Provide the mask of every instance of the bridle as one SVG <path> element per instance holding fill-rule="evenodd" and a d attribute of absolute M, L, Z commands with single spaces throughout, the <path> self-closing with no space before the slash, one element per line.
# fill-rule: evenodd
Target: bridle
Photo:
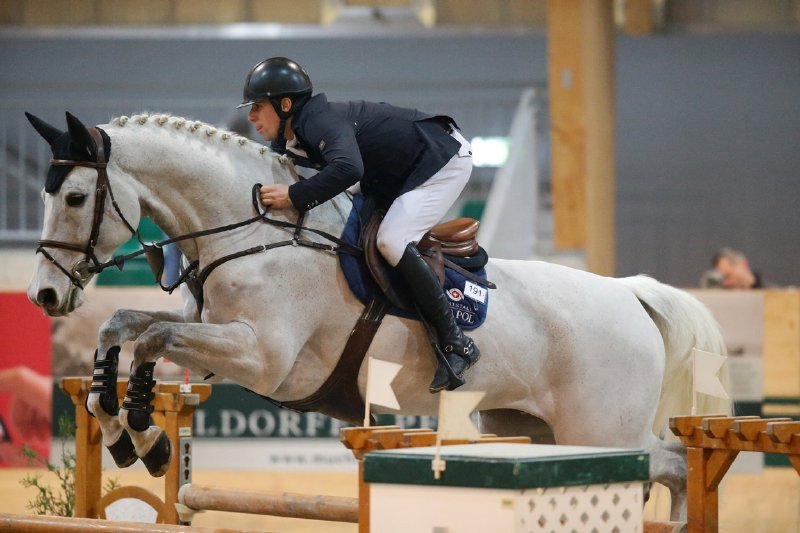
<path fill-rule="evenodd" d="M 40 253 L 66 275 L 74 286 L 83 289 L 83 284 L 87 282 L 91 275 L 102 270 L 100 261 L 96 258 L 95 249 L 104 217 L 106 197 L 109 196 L 115 210 L 132 235 L 139 235 L 123 215 L 115 199 L 107 174 L 107 162 L 102 135 L 97 128 L 86 128 L 96 144 L 96 156 L 94 162 L 63 159 L 51 159 L 50 164 L 54 166 L 85 167 L 96 169 L 97 175 L 93 220 L 89 238 L 85 245 L 45 239 L 37 241 L 38 247 L 35 253 Z M 46 248 L 56 248 L 84 253 L 84 258 L 76 263 L 71 269 L 67 269 L 48 252 Z"/>
<path fill-rule="evenodd" d="M 90 235 L 86 245 L 50 240 L 38 240 L 36 253 L 40 253 L 68 277 L 72 285 L 82 289 L 91 276 L 113 265 L 121 270 L 126 260 L 145 254 L 149 265 L 160 287 L 170 293 L 183 283 L 187 282 L 201 305 L 202 298 L 197 294 L 206 278 L 218 267 L 230 260 L 289 245 L 308 247 L 330 252 L 334 254 L 342 253 L 357 255 L 362 253 L 362 249 L 324 231 L 303 226 L 304 212 L 300 212 L 297 224 L 268 218 L 266 210 L 262 211 L 259 206 L 258 194 L 261 184 L 254 184 L 252 191 L 252 202 L 256 215 L 248 219 L 232 224 L 194 232 L 152 243 L 143 242 L 138 231 L 125 218 L 115 199 L 107 173 L 107 163 L 102 136 L 98 128 L 87 128 L 97 147 L 95 162 L 75 160 L 51 159 L 50 164 L 56 166 L 85 167 L 96 169 L 97 175 L 93 220 Z M 163 247 L 168 244 L 231 230 L 259 221 L 278 227 L 294 230 L 293 237 L 288 240 L 256 246 L 218 258 L 201 269 L 197 260 L 193 261 L 182 273 L 177 281 L 166 287 L 161 282 L 164 265 Z M 124 255 L 116 256 L 105 262 L 101 262 L 96 258 L 95 249 L 103 220 L 107 195 L 109 197 L 116 212 L 133 236 L 137 238 L 143 249 Z M 71 270 L 63 266 L 46 249 L 56 248 L 84 253 L 84 258 L 75 263 Z M 326 244 L 302 238 L 300 233 L 305 230 L 314 233 L 334 243 Z"/>

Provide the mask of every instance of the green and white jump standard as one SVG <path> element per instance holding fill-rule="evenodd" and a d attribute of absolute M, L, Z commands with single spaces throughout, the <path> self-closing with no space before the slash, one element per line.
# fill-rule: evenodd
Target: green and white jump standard
<path fill-rule="evenodd" d="M 648 481 L 649 457 L 643 450 L 499 443 L 440 447 L 440 456 L 445 462 L 445 469 L 437 481 L 431 467 L 437 450 L 433 447 L 376 451 L 366 454 L 364 461 L 364 479 L 370 486 L 370 523 L 373 530 L 383 533 L 400 532 L 452 533 L 459 532 L 643 532 L 643 483 Z"/>

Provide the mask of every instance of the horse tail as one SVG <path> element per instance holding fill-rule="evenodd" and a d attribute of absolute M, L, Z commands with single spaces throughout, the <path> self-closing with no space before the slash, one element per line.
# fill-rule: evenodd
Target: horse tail
<path fill-rule="evenodd" d="M 719 326 L 706 306 L 686 292 L 646 276 L 640 275 L 619 280 L 635 294 L 659 329 L 664 343 L 666 358 L 662 390 L 653 428 L 655 433 L 662 436 L 667 431 L 669 416 L 691 414 L 693 389 L 692 348 L 724 355 L 728 354 Z M 697 414 L 732 414 L 732 401 L 701 394 L 697 394 Z M 730 390 L 730 378 L 727 365 L 723 365 L 719 378 L 726 390 Z"/>

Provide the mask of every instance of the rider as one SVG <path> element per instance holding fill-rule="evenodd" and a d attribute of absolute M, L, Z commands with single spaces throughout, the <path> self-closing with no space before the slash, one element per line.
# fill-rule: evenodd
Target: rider
<path fill-rule="evenodd" d="M 437 332 L 440 352 L 458 378 L 479 359 L 480 353 L 472 339 L 464 335 L 454 318 L 436 275 L 422 258 L 415 244 L 446 214 L 468 181 L 472 170 L 471 148 L 452 118 L 389 105 L 362 101 L 329 102 L 323 92 L 312 96 L 312 84 L 308 75 L 296 62 L 284 57 L 271 57 L 256 64 L 246 76 L 241 107 L 250 106 L 248 117 L 258 132 L 280 152 L 290 152 L 318 171 L 316 175 L 291 185 L 279 184 L 263 186 L 260 191 L 261 203 L 276 209 L 295 208 L 301 211 L 312 209 L 358 183 L 363 194 L 372 197 L 387 210 L 377 234 L 377 245 L 384 259 L 398 271 L 412 293 L 412 297 L 421 315 Z M 441 358 L 430 388 L 431 393 L 453 387 Z"/>

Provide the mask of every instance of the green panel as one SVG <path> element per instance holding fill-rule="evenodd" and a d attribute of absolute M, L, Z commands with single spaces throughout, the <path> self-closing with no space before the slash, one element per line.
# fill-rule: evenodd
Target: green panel
<path fill-rule="evenodd" d="M 757 402 L 735 401 L 734 404 L 734 412 L 735 416 L 762 416 L 762 410 L 763 402 Z"/>
<path fill-rule="evenodd" d="M 463 217 L 473 218 L 479 220 L 480 220 L 482 215 L 485 208 L 486 202 L 485 200 L 469 200 L 464 202 L 461 208 L 460 216 Z"/>
<path fill-rule="evenodd" d="M 97 278 L 97 286 L 140 286 L 154 285 L 156 281 L 144 256 L 142 255 L 125 262 L 123 270 L 111 267 L 100 273 Z M 142 217 L 138 230 L 143 241 L 148 242 L 164 240 L 165 236 L 161 229 L 149 218 Z M 139 250 L 141 246 L 137 238 L 134 236 L 116 250 L 113 255 L 125 255 Z"/>
<path fill-rule="evenodd" d="M 367 454 L 364 461 L 364 481 L 376 483 L 517 489 L 564 486 L 587 485 L 647 480 L 649 473 L 649 455 L 640 450 L 608 450 L 597 448 L 584 448 L 585 453 L 572 453 L 580 447 L 559 447 L 565 452 L 554 456 L 551 446 L 516 444 L 482 444 L 467 447 L 455 446 L 442 448 L 442 454 L 447 466 L 439 481 L 434 478 L 431 466 L 433 448 L 417 449 L 413 452 L 406 450 L 377 451 Z M 520 450 L 516 456 L 498 457 L 493 454 L 494 449 Z M 536 457 L 537 450 L 548 450 L 546 454 Z M 484 452 L 492 457 L 488 458 L 474 456 Z M 469 451 L 469 455 L 462 455 L 458 448 Z"/>

